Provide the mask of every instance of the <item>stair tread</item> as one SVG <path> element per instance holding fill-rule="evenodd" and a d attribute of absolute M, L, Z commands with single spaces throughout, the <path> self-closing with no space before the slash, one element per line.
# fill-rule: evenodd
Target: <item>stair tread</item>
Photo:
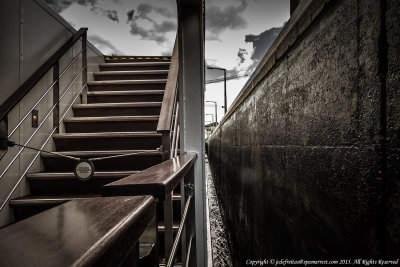
<path fill-rule="evenodd" d="M 89 157 L 96 156 L 94 157 L 102 156 L 117 155 L 124 154 L 128 154 L 138 152 L 145 152 L 138 155 L 160 155 L 163 153 L 162 152 L 155 150 L 106 150 L 104 151 L 73 151 L 57 152 L 57 153 L 66 155 L 71 156 L 85 157 Z M 62 156 L 51 154 L 47 154 L 49 153 L 42 152 L 40 156 L 48 158 L 53 157 L 60 157 Z"/>
<path fill-rule="evenodd" d="M 86 94 L 88 94 L 88 96 L 109 95 L 152 95 L 154 94 L 159 95 L 163 95 L 165 91 L 163 90 L 129 90 L 125 91 L 90 91 Z"/>
<path fill-rule="evenodd" d="M 145 116 L 117 116 L 97 117 L 75 117 L 64 119 L 64 122 L 70 123 L 71 122 L 116 122 L 143 121 L 158 121 L 159 117 L 160 116 L 154 115 L 149 115 Z"/>
<path fill-rule="evenodd" d="M 97 194 L 86 194 L 84 195 L 30 195 L 10 200 L 10 205 L 15 206 L 39 205 L 47 204 L 49 205 L 52 204 L 60 204 L 75 199 L 83 199 L 88 198 L 101 197 L 101 195 Z"/>
<path fill-rule="evenodd" d="M 153 66 L 166 65 L 170 65 L 170 61 L 164 61 L 162 62 L 138 62 L 114 63 L 102 63 L 98 65 L 101 67 L 106 67 L 111 66 L 109 67 L 122 66 L 127 66 L 125 67 L 134 66 Z"/>
<path fill-rule="evenodd" d="M 145 74 L 167 74 L 168 72 L 168 70 L 137 70 L 133 71 L 106 71 L 94 72 L 93 75 L 96 76 L 100 76 L 117 75 L 126 75 Z"/>
<path fill-rule="evenodd" d="M 38 173 L 29 173 L 25 176 L 30 180 L 35 179 L 51 179 L 55 178 L 60 179 L 75 179 L 75 176 L 73 172 L 40 172 Z M 138 171 L 95 171 L 94 175 L 93 176 L 94 179 L 99 178 L 105 178 L 122 177 L 131 175 L 140 172 Z"/>
<path fill-rule="evenodd" d="M 133 84 L 145 84 L 166 83 L 167 80 L 165 79 L 143 79 L 139 80 L 119 80 L 101 81 L 93 81 L 86 83 L 89 85 L 87 86 L 94 85 L 115 85 L 128 84 L 126 85 Z"/>
<path fill-rule="evenodd" d="M 72 133 L 54 134 L 53 137 L 54 139 L 67 138 L 108 138 L 139 137 L 160 137 L 163 135 L 153 131 L 149 131 L 147 132 L 107 132 L 85 133 Z"/>
<path fill-rule="evenodd" d="M 157 107 L 162 105 L 162 102 L 127 102 L 125 103 L 103 103 L 83 104 L 77 104 L 73 105 L 73 108 L 89 109 L 92 108 L 121 108 L 140 107 Z"/>

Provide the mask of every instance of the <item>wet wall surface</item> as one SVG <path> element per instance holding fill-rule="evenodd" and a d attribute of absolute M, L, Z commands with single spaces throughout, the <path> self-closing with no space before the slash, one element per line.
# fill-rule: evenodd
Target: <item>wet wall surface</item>
<path fill-rule="evenodd" d="M 380 1 L 369 0 L 365 1 L 348 0 L 331 2 L 304 33 L 230 117 L 222 125 L 209 141 L 209 159 L 228 232 L 228 239 L 231 245 L 234 266 L 243 266 L 248 259 L 283 258 L 296 259 L 391 258 L 398 256 L 400 237 L 400 175 L 399 171 L 400 95 L 399 25 L 400 3 L 394 0 Z"/>

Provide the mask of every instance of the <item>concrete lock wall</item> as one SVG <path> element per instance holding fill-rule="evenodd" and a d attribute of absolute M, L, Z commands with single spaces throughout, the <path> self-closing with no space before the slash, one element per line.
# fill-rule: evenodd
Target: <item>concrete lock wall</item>
<path fill-rule="evenodd" d="M 400 170 L 399 166 L 400 148 L 399 134 L 400 130 L 400 50 L 400 2 L 395 0 L 377 1 L 373 0 L 321 1 L 303 0 L 249 81 L 209 140 L 209 159 L 228 232 L 235 266 L 243 266 L 247 261 L 274 258 L 301 259 L 398 258 L 400 234 Z"/>

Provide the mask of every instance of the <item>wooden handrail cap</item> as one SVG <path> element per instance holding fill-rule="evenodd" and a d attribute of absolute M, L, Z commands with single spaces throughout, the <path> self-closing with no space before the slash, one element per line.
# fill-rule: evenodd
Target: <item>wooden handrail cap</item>
<path fill-rule="evenodd" d="M 116 197 L 104 198 L 100 197 L 87 199 L 73 200 L 0 230 L 0 266 L 113 266 L 118 266 L 137 242 L 140 236 L 155 215 L 155 204 L 153 196 L 140 196 L 138 197 Z"/>

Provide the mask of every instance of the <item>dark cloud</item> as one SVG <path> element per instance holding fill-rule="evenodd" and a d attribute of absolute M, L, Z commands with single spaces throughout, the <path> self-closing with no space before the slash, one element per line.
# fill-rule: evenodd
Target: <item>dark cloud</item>
<path fill-rule="evenodd" d="M 246 35 L 245 36 L 245 42 L 250 43 L 252 43 L 253 47 L 253 51 L 250 58 L 253 62 L 252 63 L 248 68 L 248 73 L 249 73 L 253 72 L 272 44 L 280 32 L 282 30 L 283 26 L 279 27 L 275 27 L 267 30 L 257 35 L 252 34 Z M 239 56 L 240 50 L 240 48 L 238 54 L 239 60 L 241 60 L 241 56 Z"/>
<path fill-rule="evenodd" d="M 177 27 L 176 23 L 170 19 L 176 17 L 174 13 L 167 9 L 166 8 L 158 7 L 148 4 L 140 4 L 136 10 L 131 10 L 127 12 L 128 22 L 130 25 L 130 32 L 132 35 L 136 35 L 140 36 L 143 40 L 148 40 L 155 41 L 160 44 L 168 41 L 166 34 L 170 32 L 176 31 Z M 167 19 L 165 19 L 160 22 L 158 22 L 151 18 L 150 15 L 153 12 L 160 15 Z M 149 21 L 151 24 L 150 28 L 147 28 L 140 25 L 140 19 Z"/>
<path fill-rule="evenodd" d="M 248 53 L 246 49 L 241 48 L 240 47 L 238 52 L 237 55 L 239 58 L 239 64 L 240 64 L 244 63 L 245 59 L 245 55 L 249 54 Z"/>
<path fill-rule="evenodd" d="M 91 6 L 91 10 L 95 10 L 99 7 L 97 7 L 98 0 L 46 0 L 46 1 L 53 9 L 59 13 L 60 13 L 75 3 L 84 6 Z"/>
<path fill-rule="evenodd" d="M 206 14 L 207 33 L 206 40 L 219 40 L 219 36 L 224 30 L 229 29 L 236 30 L 246 28 L 247 24 L 246 20 L 240 15 L 247 7 L 247 0 L 240 0 L 240 4 L 235 6 L 236 5 L 228 6 L 223 8 L 215 6 L 211 6 L 207 7 Z"/>
<path fill-rule="evenodd" d="M 96 13 L 99 11 L 105 16 L 111 20 L 117 22 L 119 22 L 117 11 L 113 10 L 105 10 L 102 8 L 98 6 L 98 0 L 46 0 L 50 7 L 52 7 L 56 12 L 60 13 L 67 9 L 68 8 L 73 4 L 78 4 L 84 6 L 90 6 L 91 11 Z"/>
<path fill-rule="evenodd" d="M 109 19 L 118 23 L 119 21 L 118 14 L 116 10 L 105 10 L 104 13 Z"/>
<path fill-rule="evenodd" d="M 100 50 L 103 51 L 108 50 L 110 54 L 121 55 L 125 54 L 123 53 L 116 48 L 109 40 L 104 39 L 101 37 L 97 35 L 89 35 L 88 38 L 89 41 L 96 47 Z"/>
<path fill-rule="evenodd" d="M 254 44 L 253 45 L 254 50 L 251 59 L 256 60 L 261 60 L 280 32 L 282 30 L 283 26 L 279 27 L 277 27 L 269 29 L 263 32 L 258 35 L 250 34 L 245 36 L 245 42 Z"/>
<path fill-rule="evenodd" d="M 133 10 L 131 10 L 127 12 L 127 16 L 128 18 L 127 23 L 129 23 L 133 18 L 135 11 Z"/>
<path fill-rule="evenodd" d="M 167 18 L 171 18 L 175 16 L 175 14 L 168 9 L 161 7 L 154 6 L 146 3 L 143 3 L 139 5 L 137 9 L 138 15 L 141 18 L 152 20 L 147 15 L 153 11 Z"/>

